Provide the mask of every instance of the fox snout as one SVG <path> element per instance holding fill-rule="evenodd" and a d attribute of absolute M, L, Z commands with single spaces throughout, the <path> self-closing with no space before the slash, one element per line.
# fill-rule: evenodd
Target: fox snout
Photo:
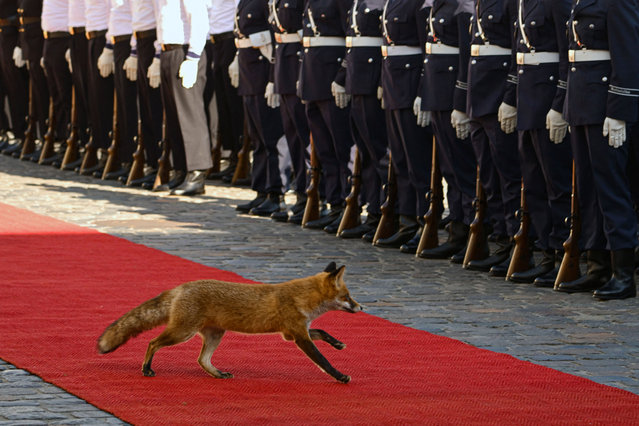
<path fill-rule="evenodd" d="M 347 312 L 352 313 L 356 313 L 362 311 L 362 306 L 353 299 L 349 297 L 347 300 L 343 301 L 342 305 L 342 309 Z"/>

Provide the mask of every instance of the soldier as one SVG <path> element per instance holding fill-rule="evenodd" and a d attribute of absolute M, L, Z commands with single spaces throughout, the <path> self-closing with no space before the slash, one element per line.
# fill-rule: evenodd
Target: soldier
<path fill-rule="evenodd" d="M 306 103 L 306 114 L 316 150 L 322 170 L 326 199 L 330 206 L 329 211 L 317 220 L 306 222 L 305 227 L 312 229 L 321 229 L 334 223 L 339 225 L 344 207 L 344 201 L 348 192 L 348 179 L 351 173 L 348 164 L 353 143 L 350 135 L 348 107 L 338 108 L 334 99 L 334 91 L 344 91 L 331 83 L 340 79 L 337 74 L 346 72 L 340 65 L 345 56 L 345 37 L 348 11 L 351 3 L 349 0 L 309 0 L 306 4 L 304 12 L 303 42 L 304 46 L 297 93 L 301 100 Z"/>
<path fill-rule="evenodd" d="M 473 8 L 473 0 L 435 0 L 427 21 L 429 30 L 421 94 L 416 100 L 415 105 L 419 124 L 426 123 L 425 115 L 431 115 L 432 124 L 437 143 L 436 148 L 441 172 L 447 183 L 447 198 L 449 210 L 448 241 L 440 246 L 422 251 L 418 255 L 423 258 L 448 258 L 464 249 L 468 236 L 469 226 L 474 217 L 473 201 L 475 196 L 476 160 L 469 136 L 470 130 L 470 121 L 466 113 L 467 81 L 468 64 L 470 53 L 470 40 L 468 29 Z"/>
<path fill-rule="evenodd" d="M 509 263 L 509 258 L 513 245 L 512 238 L 518 230 L 519 224 L 515 214 L 520 206 L 521 175 L 517 147 L 517 138 L 514 132 L 516 125 L 516 88 L 517 76 L 509 73 L 511 62 L 515 58 L 512 48 L 512 40 L 517 13 L 515 0 L 501 0 L 489 2 L 475 0 L 475 8 L 471 23 L 471 58 L 469 66 L 467 111 L 471 119 L 471 136 L 482 176 L 481 181 L 487 196 L 488 205 L 490 209 L 498 246 L 492 255 L 482 260 L 471 260 L 466 267 L 472 270 L 489 271 L 496 276 L 505 276 Z"/>
<path fill-rule="evenodd" d="M 634 250 L 637 245 L 637 220 L 633 207 L 627 172 L 630 143 L 626 136 L 631 124 L 639 120 L 639 58 L 635 52 L 639 42 L 639 6 L 636 0 L 583 0 L 574 3 L 569 22 L 569 56 L 568 86 L 563 115 L 570 124 L 578 175 L 582 175 L 578 183 L 578 192 L 584 200 L 581 209 L 584 224 L 589 231 L 596 223 L 598 214 L 601 218 L 604 240 L 599 239 L 601 234 L 592 235 L 582 230 L 586 237 L 585 246 L 588 251 L 588 269 L 586 275 L 576 281 L 559 284 L 558 290 L 568 292 L 586 292 L 594 290 L 593 297 L 603 300 L 636 297 Z M 592 171 L 592 187 L 584 186 L 583 176 L 588 177 L 588 170 Z M 578 147 L 587 148 L 584 154 Z M 589 163 L 582 161 L 589 158 Z"/>
<path fill-rule="evenodd" d="M 154 190 L 171 190 L 171 195 L 195 195 L 205 193 L 205 177 L 212 165 L 210 142 L 204 107 L 203 94 L 206 72 L 206 54 L 204 50 L 209 28 L 206 0 L 159 0 L 158 11 L 158 40 L 162 43 L 161 66 L 161 86 L 166 117 L 166 131 L 173 160 L 173 166 L 176 172 L 174 178 L 166 184 L 154 188 Z"/>
<path fill-rule="evenodd" d="M 269 4 L 271 9 L 272 25 L 275 34 L 275 60 L 273 76 L 272 89 L 267 87 L 267 91 L 273 90 L 279 97 L 283 128 L 287 141 L 293 169 L 292 185 L 296 194 L 296 202 L 291 208 L 292 215 L 289 217 L 287 212 L 276 212 L 271 216 L 274 220 L 287 221 L 297 224 L 302 223 L 307 197 L 305 192 L 307 184 L 306 175 L 309 158 L 309 130 L 305 112 L 305 108 L 296 94 L 296 84 L 299 72 L 302 50 L 301 35 L 304 4 L 300 2 L 289 2 L 285 0 L 271 0 Z"/>
<path fill-rule="evenodd" d="M 410 252 L 409 247 L 414 252 L 421 236 L 422 219 L 427 210 L 426 193 L 430 185 L 430 172 L 432 148 L 432 131 L 430 126 L 422 127 L 416 123 L 413 109 L 414 101 L 419 96 L 418 89 L 423 63 L 426 38 L 426 17 L 430 11 L 422 6 L 424 2 L 420 0 L 390 0 L 385 3 L 382 19 L 384 37 L 382 75 L 383 99 L 387 114 L 387 128 L 392 162 L 397 178 L 398 205 L 396 209 L 399 214 L 399 230 L 388 238 L 376 240 L 375 245 L 379 247 L 399 248 L 403 244 L 407 245 L 404 251 Z"/>
<path fill-rule="evenodd" d="M 572 157 L 570 145 L 564 142 L 568 125 L 561 116 L 565 94 L 568 63 L 565 24 L 570 14 L 570 0 L 519 0 L 516 32 L 517 70 L 518 77 L 517 94 L 517 122 L 520 160 L 525 196 L 529 217 L 537 236 L 536 245 L 542 252 L 541 263 L 527 271 L 515 272 L 508 278 L 511 282 L 526 283 L 534 282 L 537 287 L 553 287 L 562 258 L 563 251 L 562 246 L 568 235 L 568 229 L 563 222 L 570 213 L 571 179 L 571 163 Z"/>
<path fill-rule="evenodd" d="M 283 202 L 281 177 L 279 167 L 277 143 L 282 134 L 281 119 L 278 109 L 279 101 L 269 82 L 273 58 L 273 37 L 268 20 L 269 12 L 268 3 L 262 0 L 240 0 L 236 13 L 236 45 L 238 49 L 239 83 L 238 92 L 243 98 L 248 130 L 254 148 L 251 181 L 251 187 L 257 194 L 256 198 L 248 203 L 236 206 L 236 210 L 254 215 L 267 216 L 280 211 Z M 272 89 L 266 93 L 267 88 Z"/>
<path fill-rule="evenodd" d="M 336 81 L 335 84 L 345 88 L 345 93 L 351 97 L 351 133 L 357 145 L 361 163 L 361 191 L 360 202 L 367 205 L 367 220 L 359 226 L 342 230 L 339 236 L 343 238 L 361 238 L 364 234 L 376 231 L 381 215 L 381 206 L 384 196 L 382 185 L 386 183 L 388 163 L 387 150 L 387 137 L 384 112 L 377 96 L 381 89 L 381 66 L 382 58 L 380 48 L 383 42 L 380 21 L 384 4 L 384 0 L 354 0 L 349 15 L 349 26 L 346 39 L 347 53 L 342 65 L 346 68 L 345 81 Z M 339 106 L 341 100 L 339 94 L 335 99 Z M 337 228 L 327 230 L 335 232 Z"/>

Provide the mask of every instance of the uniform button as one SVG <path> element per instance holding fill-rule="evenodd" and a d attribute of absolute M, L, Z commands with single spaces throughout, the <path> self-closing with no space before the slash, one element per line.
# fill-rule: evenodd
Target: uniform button
<path fill-rule="evenodd" d="M 520 44 L 525 44 L 525 41 L 522 39 L 520 39 Z"/>
<path fill-rule="evenodd" d="M 439 21 L 439 23 L 443 24 L 444 22 L 445 24 L 445 19 L 441 18 Z"/>
<path fill-rule="evenodd" d="M 503 64 L 504 67 L 507 67 L 508 65 L 507 61 L 506 63 L 505 61 Z"/>
<path fill-rule="evenodd" d="M 373 62 L 373 58 L 369 58 L 368 61 L 368 63 L 372 63 Z"/>
<path fill-rule="evenodd" d="M 518 70 L 518 74 L 520 74 L 520 75 L 524 73 L 524 71 L 525 70 L 522 69 Z"/>
<path fill-rule="evenodd" d="M 454 67 L 453 66 L 449 66 L 448 69 L 449 71 L 453 71 L 454 69 Z"/>
<path fill-rule="evenodd" d="M 535 26 L 536 25 L 536 21 L 531 21 L 530 24 L 531 26 Z"/>
<path fill-rule="evenodd" d="M 472 65 L 476 64 L 477 61 L 474 59 L 472 61 L 471 59 L 471 64 L 474 64 Z"/>
<path fill-rule="evenodd" d="M 311 28 L 311 24 L 309 23 L 307 23 L 306 27 L 309 28 Z"/>
<path fill-rule="evenodd" d="M 554 79 L 554 76 L 549 76 L 549 80 L 552 81 L 554 81 L 555 77 Z"/>
<path fill-rule="evenodd" d="M 491 20 L 493 19 L 493 15 L 488 15 L 488 19 Z"/>
<path fill-rule="evenodd" d="M 477 31 L 474 35 L 475 37 L 479 37 L 480 35 L 479 31 L 478 33 Z"/>
<path fill-rule="evenodd" d="M 429 59 L 427 58 L 425 59 L 424 59 L 423 63 L 426 63 L 424 64 L 428 63 Z"/>
<path fill-rule="evenodd" d="M 398 22 L 398 17 L 394 17 L 393 20 L 394 22 Z"/>
<path fill-rule="evenodd" d="M 337 61 L 340 62 L 342 61 L 342 58 L 337 58 Z"/>
<path fill-rule="evenodd" d="M 406 69 L 410 68 L 410 64 L 406 63 L 408 64 L 405 64 L 405 68 L 408 68 Z"/>
<path fill-rule="evenodd" d="M 358 11 L 354 11 L 354 15 L 357 15 L 358 13 Z"/>
<path fill-rule="evenodd" d="M 368 8 L 367 8 L 363 11 L 366 13 L 370 13 L 370 9 Z"/>
<path fill-rule="evenodd" d="M 594 24 L 590 24 L 589 26 L 589 30 L 590 28 L 591 30 L 595 28 L 595 25 Z"/>
<path fill-rule="evenodd" d="M 288 8 L 286 7 L 289 7 L 289 3 L 285 3 L 284 6 L 284 7 Z"/>
<path fill-rule="evenodd" d="M 601 80 L 604 82 L 607 82 L 608 81 L 608 77 L 604 76 L 604 78 L 603 76 Z"/>
<path fill-rule="evenodd" d="M 304 51 L 306 53 L 308 53 L 309 49 L 307 48 L 305 48 Z"/>
<path fill-rule="evenodd" d="M 325 18 L 327 16 L 323 13 L 319 16 L 321 16 L 321 18 Z"/>
<path fill-rule="evenodd" d="M 248 13 L 247 16 L 248 19 L 251 19 L 252 18 L 252 14 L 250 13 Z"/>
<path fill-rule="evenodd" d="M 576 67 L 572 67 L 571 70 L 571 72 L 576 72 Z"/>
<path fill-rule="evenodd" d="M 259 60 L 263 60 L 264 58 L 261 54 L 258 58 Z"/>

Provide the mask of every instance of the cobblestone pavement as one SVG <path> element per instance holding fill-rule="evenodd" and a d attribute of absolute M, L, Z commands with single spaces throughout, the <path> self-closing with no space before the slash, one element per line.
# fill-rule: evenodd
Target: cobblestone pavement
<path fill-rule="evenodd" d="M 208 181 L 205 195 L 193 198 L 175 197 L 150 192 L 17 160 L 0 155 L 1 202 L 105 232 L 207 265 L 236 272 L 247 278 L 267 282 L 277 282 L 315 273 L 332 260 L 348 265 L 346 280 L 353 296 L 365 306 L 367 312 L 407 326 L 460 340 L 479 347 L 503 353 L 639 394 L 639 299 L 603 302 L 596 301 L 588 294 L 564 294 L 528 285 L 514 284 L 441 261 L 422 260 L 395 250 L 379 249 L 358 240 L 343 240 L 319 231 L 306 230 L 290 224 L 275 223 L 268 219 L 235 214 L 234 205 L 252 198 L 253 191 Z M 121 423 L 118 419 L 8 363 L 0 361 L 0 424 L 102 424 Z"/>

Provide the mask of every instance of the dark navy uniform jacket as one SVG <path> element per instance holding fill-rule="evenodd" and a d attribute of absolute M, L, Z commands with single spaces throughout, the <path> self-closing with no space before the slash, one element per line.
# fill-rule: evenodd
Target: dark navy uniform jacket
<path fill-rule="evenodd" d="M 639 118 L 639 3 L 635 0 L 580 0 L 573 3 L 573 7 L 568 27 L 570 49 L 581 49 L 610 50 L 611 61 L 581 62 L 571 63 L 568 75 L 568 90 L 564 113 L 567 120 L 571 125 L 601 124 L 608 117 L 629 122 L 636 122 Z"/>
<path fill-rule="evenodd" d="M 384 102 L 387 109 L 393 110 L 398 109 L 412 108 L 415 99 L 418 95 L 423 61 L 423 54 L 418 55 L 390 56 L 383 59 L 382 81 Z M 385 19 L 382 24 L 386 31 L 384 35 L 384 45 L 408 46 L 419 47 L 423 52 L 426 39 L 426 17 L 431 9 L 423 7 L 424 0 L 387 0 Z"/>
<path fill-rule="evenodd" d="M 447 46 L 458 47 L 460 50 L 459 54 L 427 54 L 424 60 L 424 73 L 420 93 L 422 100 L 421 109 L 425 111 L 450 111 L 454 109 L 465 112 L 466 108 L 468 63 L 470 54 L 470 43 L 469 26 L 472 7 L 468 8 L 468 2 L 457 0 L 435 0 L 433 4 L 430 17 L 434 34 L 431 33 L 429 24 L 428 42 L 435 44 L 440 43 Z"/>
<path fill-rule="evenodd" d="M 296 83 L 299 75 L 300 59 L 303 44 L 299 43 L 276 43 L 274 57 L 275 55 L 274 74 L 273 79 L 275 86 L 275 92 L 281 94 L 296 94 Z M 275 19 L 271 19 L 271 24 L 275 33 L 284 33 L 293 34 L 302 29 L 302 16 L 304 8 L 304 0 L 272 0 L 274 4 L 279 25 Z"/>
<path fill-rule="evenodd" d="M 342 65 L 346 70 L 344 82 L 336 81 L 339 85 L 344 85 L 348 94 L 357 95 L 369 95 L 376 94 L 378 88 L 381 84 L 381 65 L 382 61 L 381 50 L 378 45 L 377 47 L 363 47 L 347 48 L 346 58 Z M 348 14 L 348 36 L 382 37 L 381 22 L 381 17 L 384 4 L 384 0 L 355 0 Z"/>
<path fill-rule="evenodd" d="M 467 114 L 471 117 L 477 118 L 489 114 L 496 114 L 501 103 L 505 102 L 511 106 L 516 106 L 516 76 L 509 73 L 514 54 L 510 57 L 506 56 L 493 56 L 471 57 L 468 74 L 468 83 Z M 511 49 L 514 35 L 514 27 L 517 17 L 517 9 L 516 0 L 475 0 L 475 12 L 471 20 L 471 43 L 482 45 L 486 42 L 498 46 Z M 481 36 L 477 23 L 478 18 L 480 22 L 485 40 Z"/>
<path fill-rule="evenodd" d="M 258 48 L 238 48 L 239 75 L 239 80 L 238 95 L 263 95 L 271 73 L 271 64 L 268 58 L 264 57 Z M 240 0 L 236 10 L 236 37 L 247 38 L 251 34 L 271 29 L 268 22 L 269 10 L 267 0 Z"/>
<path fill-rule="evenodd" d="M 303 48 L 302 61 L 300 71 L 298 95 L 304 101 L 332 100 L 331 83 L 340 79 L 337 73 L 344 73 L 341 63 L 345 56 L 346 48 L 337 46 L 324 46 L 320 47 Z M 313 30 L 311 21 L 309 17 L 309 10 L 312 15 L 319 36 L 339 37 L 344 38 L 347 30 L 347 15 L 351 4 L 351 0 L 306 0 L 303 22 L 303 35 L 312 37 L 316 35 Z"/>
<path fill-rule="evenodd" d="M 566 93 L 566 83 L 568 68 L 568 39 L 566 35 L 566 23 L 569 18 L 571 0 L 517 0 L 523 7 L 522 22 L 518 21 L 515 30 L 516 50 L 523 53 L 538 52 L 559 52 L 559 63 L 542 63 L 538 65 L 517 65 L 518 81 L 517 128 L 521 130 L 544 129 L 547 112 L 551 109 L 562 112 Z M 524 35 L 521 30 L 521 23 L 524 27 Z"/>

